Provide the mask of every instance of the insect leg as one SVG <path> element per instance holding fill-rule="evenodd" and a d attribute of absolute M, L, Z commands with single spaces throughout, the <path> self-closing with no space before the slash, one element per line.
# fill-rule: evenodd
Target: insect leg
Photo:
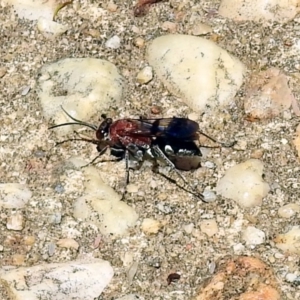
<path fill-rule="evenodd" d="M 168 158 L 163 152 L 157 145 L 153 145 L 152 148 L 157 156 L 163 159 L 171 169 L 176 171 L 178 175 L 179 175 L 182 179 L 187 185 L 188 182 L 184 176 L 177 170 L 175 166 Z"/>

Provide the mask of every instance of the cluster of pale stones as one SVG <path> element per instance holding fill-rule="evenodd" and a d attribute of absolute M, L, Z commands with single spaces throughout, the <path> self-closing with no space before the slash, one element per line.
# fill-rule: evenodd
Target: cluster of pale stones
<path fill-rule="evenodd" d="M 199 37 L 175 34 L 158 37 L 148 43 L 146 58 L 149 65 L 139 72 L 136 79 L 139 84 L 147 84 L 153 77 L 153 71 L 172 94 L 180 98 L 196 112 L 212 114 L 219 108 L 230 105 L 243 82 L 246 68 L 238 59 L 211 41 Z M 106 111 L 111 104 L 115 106 L 121 104 L 124 82 L 117 67 L 108 61 L 90 58 L 78 59 L 67 58 L 46 65 L 42 68 L 38 83 L 38 94 L 45 118 L 58 124 L 68 121 L 61 109 L 61 105 L 75 118 L 88 121 L 96 111 Z M 20 299 L 37 299 L 42 292 L 58 299 L 91 299 L 97 297 L 113 277 L 113 269 L 108 262 L 96 258 L 89 261 L 80 261 L 11 270 L 3 268 L 0 277 Z M 139 216 L 134 209 L 121 200 L 121 196 L 104 183 L 98 169 L 92 167 L 84 168 L 85 194 L 75 201 L 73 214 L 76 219 L 92 223 L 98 227 L 101 233 L 124 237 L 130 228 L 136 224 Z M 278 69 L 269 69 L 267 83 L 259 80 L 260 76 L 266 78 L 265 74 L 255 74 L 248 87 L 245 108 L 246 113 L 254 118 L 265 119 L 278 115 L 293 106 L 295 113 L 298 114 L 293 95 L 288 86 L 288 78 Z M 259 206 L 271 188 L 262 178 L 264 164 L 258 159 L 250 159 L 228 169 L 217 185 L 216 193 L 235 201 L 244 208 Z M 224 0 L 221 4 L 219 14 L 237 21 L 244 20 L 259 21 L 263 19 L 284 22 L 293 18 L 299 9 L 299 1 Z M 59 24 L 52 20 L 61 4 L 54 0 L 46 2 L 5 0 L 13 4 L 18 15 L 33 20 L 38 20 L 37 27 L 46 37 L 60 35 L 69 28 L 64 25 Z M 22 209 L 32 196 L 32 192 L 24 185 L 15 183 L 0 185 L 1 200 L 0 207 Z M 300 226 L 295 226 L 288 232 L 277 236 L 274 241 L 281 250 L 300 254 Z M 265 241 L 265 232 L 250 225 L 242 233 L 242 238 L 248 246 L 254 247 Z M 17 212 L 7 220 L 7 228 L 11 230 L 22 230 L 24 222 L 22 215 Z M 162 225 L 157 220 L 145 219 L 142 223 L 142 230 L 147 234 L 156 234 Z M 299 205 L 292 202 L 279 209 L 278 214 L 284 218 L 290 218 L 300 210 Z M 208 220 L 201 225 L 201 230 L 211 237 L 217 232 L 217 223 L 213 220 Z M 57 96 L 52 94 L 53 86 L 61 83 L 68 96 Z M 121 42 L 118 36 L 106 43 L 107 47 L 116 48 Z M 56 132 L 58 136 L 63 136 L 74 130 L 70 127 L 59 128 Z M 78 243 L 66 239 L 60 242 L 67 247 L 78 248 Z M 42 278 L 29 285 L 25 278 L 31 275 Z M 69 161 L 77 167 L 86 163 L 74 158 Z M 300 129 L 294 143 L 300 152 Z M 106 12 L 97 7 L 91 13 L 99 15 Z M 186 226 L 185 231 L 193 230 L 191 226 Z M 128 295 L 128 299 L 135 299 L 134 295 Z M 41 279 L 47 277 L 47 283 Z M 54 287 L 59 282 L 60 287 Z"/>

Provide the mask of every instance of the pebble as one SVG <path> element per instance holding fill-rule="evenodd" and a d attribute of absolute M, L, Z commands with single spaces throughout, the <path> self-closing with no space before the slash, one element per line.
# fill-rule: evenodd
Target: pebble
<path fill-rule="evenodd" d="M 290 218 L 300 211 L 300 206 L 298 204 L 294 203 L 290 203 L 288 204 L 283 206 L 279 208 L 278 213 L 279 216 L 283 218 Z"/>
<path fill-rule="evenodd" d="M 259 0 L 222 0 L 222 1 L 219 7 L 219 14 L 224 17 L 232 19 L 236 21 L 255 21 L 261 23 L 262 20 L 269 21 L 273 21 L 281 23 L 284 23 L 294 18 L 299 11 L 299 1 L 281 0 L 269 0 L 265 1 Z"/>
<path fill-rule="evenodd" d="M 248 226 L 243 232 L 242 234 L 242 238 L 246 243 L 246 245 L 252 246 L 261 244 L 265 242 L 265 234 L 263 231 L 252 226 Z"/>
<path fill-rule="evenodd" d="M 50 39 L 51 38 L 57 37 L 61 35 L 71 28 L 67 25 L 60 24 L 52 20 L 48 20 L 47 18 L 42 17 L 38 19 L 37 26 L 38 30 L 43 34 L 43 36 Z"/>
<path fill-rule="evenodd" d="M 175 33 L 177 30 L 177 24 L 173 22 L 167 21 L 165 21 L 162 25 L 162 30 L 167 31 L 171 33 Z"/>
<path fill-rule="evenodd" d="M 157 234 L 160 229 L 162 228 L 162 223 L 157 220 L 152 219 L 148 218 L 145 218 L 142 223 L 141 228 L 144 233 L 149 234 Z"/>
<path fill-rule="evenodd" d="M 32 192 L 29 189 L 25 184 L 11 183 L 4 183 L 0 184 L 0 207 L 15 209 L 24 207 L 32 196 Z"/>
<path fill-rule="evenodd" d="M 10 230 L 21 231 L 23 229 L 24 223 L 24 219 L 22 214 L 18 212 L 8 217 L 6 227 Z"/>
<path fill-rule="evenodd" d="M 105 60 L 90 58 L 66 58 L 53 63 L 47 64 L 41 68 L 38 83 L 39 97 L 44 115 L 47 120 L 52 120 L 54 124 L 59 124 L 71 121 L 62 110 L 61 105 L 71 115 L 77 119 L 89 122 L 95 111 L 106 111 L 111 106 L 116 106 L 121 103 L 123 87 L 123 79 L 115 65 Z M 60 136 L 73 132 L 74 128 L 71 126 L 66 126 L 55 129 L 55 133 Z M 61 89 L 66 92 L 66 95 L 60 95 L 53 88 L 53 86 L 61 86 Z"/>
<path fill-rule="evenodd" d="M 215 192 L 208 189 L 205 189 L 202 194 L 204 198 L 204 201 L 208 203 L 216 201 L 217 197 L 216 193 Z"/>
<path fill-rule="evenodd" d="M 69 300 L 74 299 L 87 300 L 94 299 L 100 296 L 105 287 L 110 283 L 114 273 L 112 268 L 109 262 L 99 259 L 88 259 L 84 260 L 80 260 L 63 263 L 46 264 L 30 267 L 22 267 L 15 269 L 2 270 L 0 274 L 1 281 L 5 284 L 6 291 L 15 299 L 41 299 L 40 294 L 45 299 L 60 299 Z M 34 278 L 29 285 L 28 278 Z"/>
<path fill-rule="evenodd" d="M 118 6 L 113 2 L 109 2 L 106 7 L 108 11 L 112 12 L 116 12 L 118 8 Z"/>
<path fill-rule="evenodd" d="M 53 20 L 54 17 L 57 12 L 63 7 L 62 5 L 64 2 L 68 4 L 68 3 L 72 3 L 66 0 L 61 2 L 57 1 L 42 1 L 28 0 L 24 1 L 14 0 L 7 0 L 3 1 L 13 6 L 14 10 L 14 11 L 21 19 L 24 18 L 30 20 L 37 20 L 40 18 L 45 18 L 48 20 Z"/>
<path fill-rule="evenodd" d="M 31 87 L 29 86 L 25 86 L 23 87 L 22 88 L 20 93 L 22 96 L 26 96 L 29 92 L 31 89 Z"/>
<path fill-rule="evenodd" d="M 14 254 L 14 256 L 13 254 L 11 258 L 12 260 L 12 264 L 15 266 L 19 266 L 24 265 L 25 261 L 25 257 L 26 259 L 25 255 L 21 254 Z"/>
<path fill-rule="evenodd" d="M 104 183 L 97 168 L 91 166 L 84 168 L 84 173 L 85 181 L 84 185 L 85 189 L 84 195 L 76 200 L 73 207 L 73 214 L 76 219 L 87 221 L 92 223 L 97 226 L 102 234 L 112 236 L 110 237 L 126 235 L 131 227 L 135 225 L 138 218 L 138 215 L 134 209 L 124 202 L 120 201 L 121 197 L 120 195 L 116 193 L 114 189 Z"/>
<path fill-rule="evenodd" d="M 298 158 L 300 158 L 300 124 L 299 124 L 296 129 L 295 136 L 296 134 L 294 141 L 293 139 L 293 143 L 295 147 L 297 152 Z"/>
<path fill-rule="evenodd" d="M 64 248 L 72 248 L 76 250 L 80 249 L 79 248 L 79 245 L 77 241 L 73 239 L 69 238 L 66 238 L 58 240 L 56 244 L 59 246 L 57 247 Z"/>
<path fill-rule="evenodd" d="M 212 32 L 212 27 L 209 25 L 203 23 L 193 24 L 191 31 L 191 34 L 197 36 L 205 35 Z"/>
<path fill-rule="evenodd" d="M 295 254 L 300 255 L 300 226 L 293 226 L 288 232 L 284 234 L 280 234 L 275 237 L 274 242 L 276 243 L 276 247 L 280 249 L 284 252 L 287 253 L 291 253 Z"/>
<path fill-rule="evenodd" d="M 29 246 L 33 246 L 36 240 L 37 239 L 33 236 L 25 236 L 23 239 L 25 245 Z"/>
<path fill-rule="evenodd" d="M 188 234 L 191 234 L 194 228 L 194 224 L 192 223 L 188 224 L 183 226 L 184 231 Z"/>
<path fill-rule="evenodd" d="M 263 163 L 259 160 L 255 159 L 251 159 L 232 167 L 228 170 L 226 172 L 223 178 L 221 178 L 217 184 L 216 192 L 224 197 L 231 199 L 235 201 L 242 207 L 248 208 L 250 207 L 261 206 L 263 198 L 267 195 L 270 189 L 268 183 L 264 182 L 262 178 L 263 170 Z"/>
<path fill-rule="evenodd" d="M 277 280 L 272 270 L 263 262 L 256 258 L 248 256 L 238 256 L 233 258 L 229 257 L 221 259 L 222 263 L 218 266 L 217 270 L 211 278 L 207 278 L 202 284 L 194 300 L 229 299 L 227 294 L 229 289 L 236 286 L 236 282 L 243 282 L 243 289 L 235 289 L 234 299 L 247 300 L 281 300 L 280 291 Z"/>
<path fill-rule="evenodd" d="M 128 184 L 126 188 L 128 193 L 137 193 L 139 190 L 138 185 L 134 184 Z"/>
<path fill-rule="evenodd" d="M 211 41 L 200 37 L 178 34 L 168 34 L 170 35 L 161 36 L 151 41 L 148 47 L 146 55 L 148 62 L 153 68 L 159 80 L 163 81 L 167 88 L 175 95 L 182 98 L 185 103 L 197 112 L 202 112 L 207 105 L 213 108 L 223 107 L 228 104 L 232 103 L 234 96 L 243 82 L 243 76 L 245 72 L 245 67 L 239 60 Z"/>
<path fill-rule="evenodd" d="M 288 84 L 288 80 L 287 76 L 282 73 L 279 69 L 273 68 L 268 69 L 268 70 L 253 74 L 246 88 L 246 93 L 244 102 L 244 106 L 245 112 L 248 118 L 253 120 L 262 119 L 267 119 L 272 118 L 281 114 L 286 110 L 290 108 L 292 104 L 295 100 L 294 96 Z"/>
<path fill-rule="evenodd" d="M 62 216 L 60 212 L 56 212 L 58 213 L 55 213 L 49 216 L 49 223 L 54 224 L 60 224 L 61 222 Z"/>
<path fill-rule="evenodd" d="M 3 78 L 7 72 L 7 68 L 3 67 L 0 67 L 0 78 Z"/>
<path fill-rule="evenodd" d="M 139 38 L 136 38 L 134 42 L 137 47 L 142 48 L 143 48 L 145 44 L 145 40 L 143 38 L 137 37 Z"/>
<path fill-rule="evenodd" d="M 121 41 L 119 37 L 116 35 L 112 37 L 106 41 L 105 46 L 108 48 L 114 49 L 118 49 L 121 45 Z"/>
<path fill-rule="evenodd" d="M 214 235 L 218 232 L 218 226 L 216 220 L 212 219 L 211 220 L 207 220 L 203 221 L 200 223 L 200 227 L 201 231 L 207 235 L 208 237 L 212 237 Z"/>
<path fill-rule="evenodd" d="M 137 75 L 137 77 L 136 79 L 139 84 L 146 84 L 150 82 L 153 78 L 153 72 L 152 67 L 148 66 L 147 66 L 141 70 Z"/>

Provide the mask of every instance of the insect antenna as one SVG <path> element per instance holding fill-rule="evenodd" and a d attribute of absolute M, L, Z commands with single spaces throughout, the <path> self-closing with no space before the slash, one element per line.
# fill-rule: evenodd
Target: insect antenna
<path fill-rule="evenodd" d="M 73 117 L 61 106 L 62 109 L 67 116 L 75 122 L 69 122 L 56 125 L 50 127 L 47 129 L 52 129 L 63 126 L 72 125 L 80 125 L 88 127 L 94 130 L 95 131 L 97 131 L 97 126 L 93 124 L 88 123 L 77 119 Z"/>
<path fill-rule="evenodd" d="M 213 138 L 201 131 L 198 131 L 199 134 L 204 136 L 209 139 L 215 143 L 219 144 L 222 147 L 229 148 L 235 145 L 236 143 L 236 141 L 224 143 L 222 142 L 220 142 Z M 204 147 L 210 148 L 212 147 L 208 147 L 206 146 Z"/>

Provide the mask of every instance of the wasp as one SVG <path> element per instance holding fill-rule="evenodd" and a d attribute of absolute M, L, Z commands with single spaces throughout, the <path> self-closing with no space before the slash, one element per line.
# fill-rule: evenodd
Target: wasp
<path fill-rule="evenodd" d="M 180 171 L 190 171 L 199 168 L 202 154 L 196 143 L 200 133 L 214 142 L 226 147 L 230 147 L 231 145 L 218 142 L 204 133 L 200 131 L 199 124 L 191 119 L 176 117 L 151 119 L 143 118 L 135 119 L 127 118 L 114 121 L 102 114 L 103 121 L 97 126 L 74 118 L 62 108 L 64 112 L 73 122 L 69 122 L 52 126 L 49 129 L 70 125 L 78 125 L 85 126 L 95 131 L 96 138 L 88 138 L 70 139 L 66 141 L 75 140 L 86 141 L 96 145 L 99 155 L 90 163 L 92 163 L 109 149 L 112 156 L 115 156 L 119 160 L 125 159 L 125 165 L 126 171 L 125 184 L 129 184 L 129 170 L 132 165 L 140 165 L 145 159 L 150 158 L 156 161 L 161 160 L 164 162 L 181 177 L 185 184 L 189 184 Z M 203 195 L 196 192 L 191 192 L 203 200 Z"/>

